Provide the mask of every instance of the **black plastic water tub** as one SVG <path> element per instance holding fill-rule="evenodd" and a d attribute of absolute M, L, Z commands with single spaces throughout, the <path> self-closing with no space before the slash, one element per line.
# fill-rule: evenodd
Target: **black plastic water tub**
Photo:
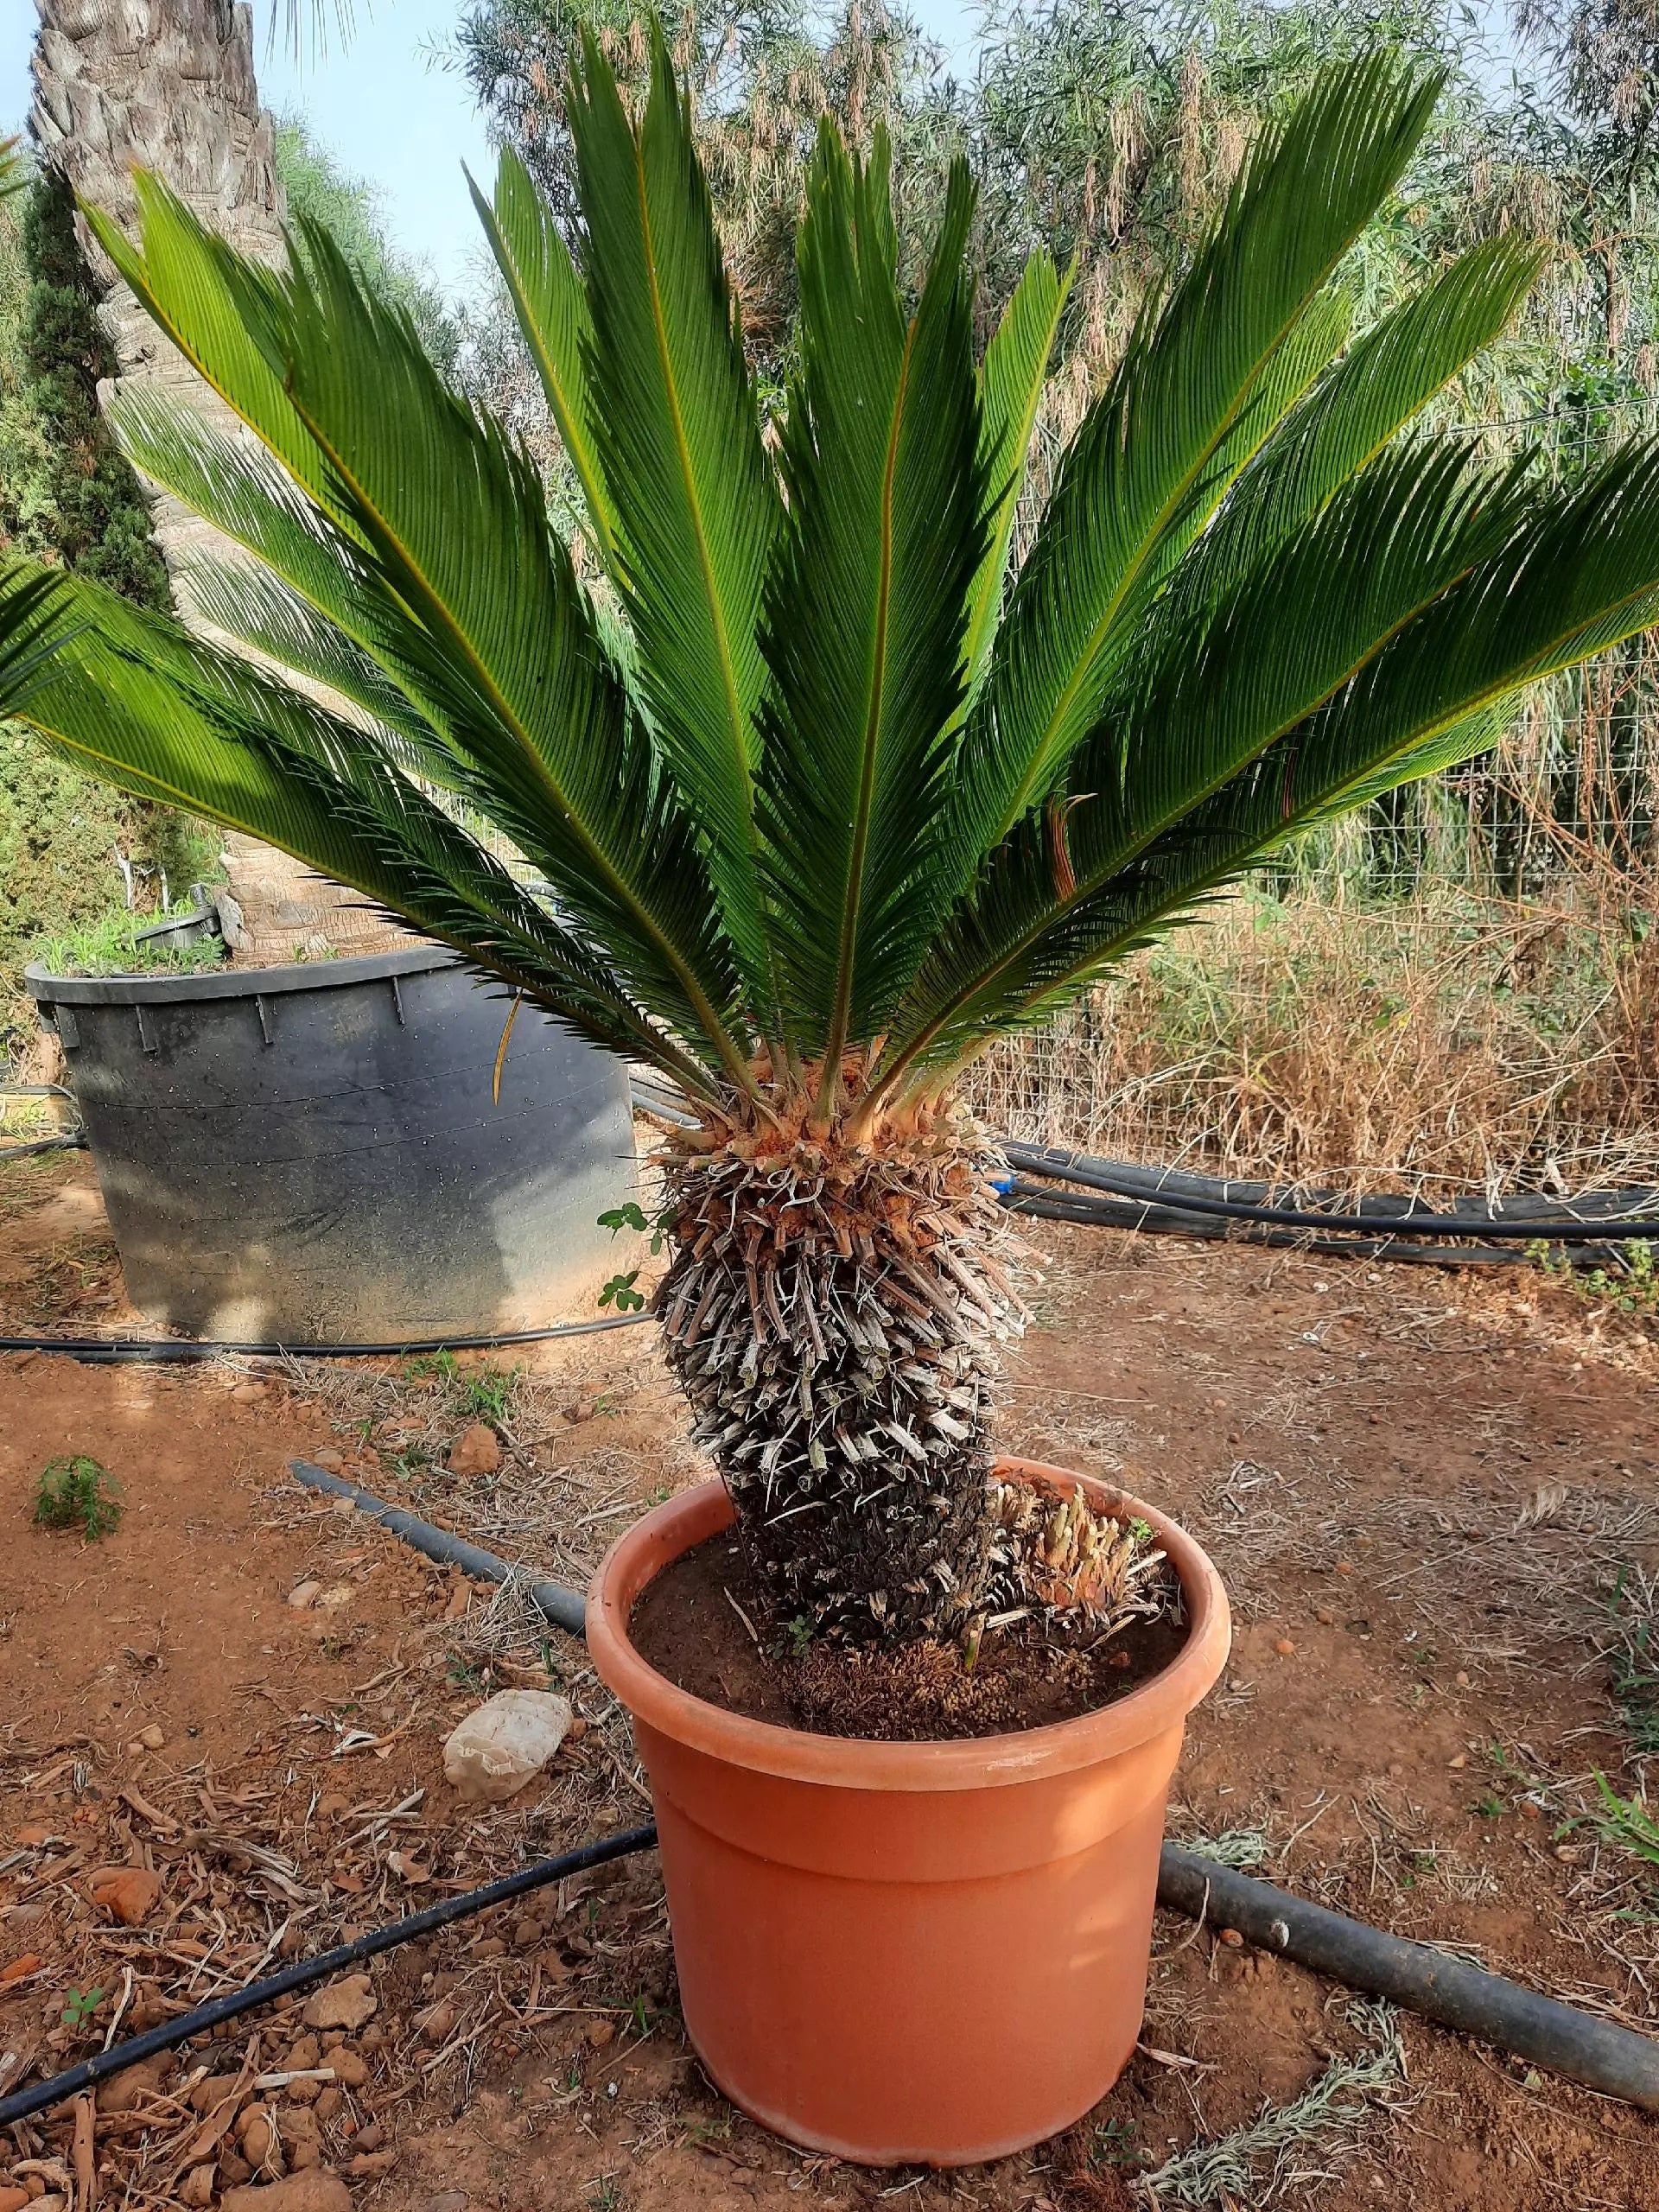
<path fill-rule="evenodd" d="M 492 1079 L 510 1003 L 438 948 L 417 948 L 299 966 L 80 979 L 27 970 L 27 986 L 61 1041 L 133 1303 L 153 1319 L 201 1337 L 292 1343 L 377 1341 L 531 1327 L 594 1311 L 594 1294 L 619 1257 L 596 1217 L 634 1192 L 635 1160 L 626 1068 L 524 1007 L 513 1027 L 495 1102 Z"/>

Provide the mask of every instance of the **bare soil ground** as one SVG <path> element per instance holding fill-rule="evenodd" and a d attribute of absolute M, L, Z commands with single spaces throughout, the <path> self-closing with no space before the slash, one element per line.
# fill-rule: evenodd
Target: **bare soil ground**
<path fill-rule="evenodd" d="M 476 1360 L 410 1368 L 86 1368 L 54 1356 L 0 1357 L 0 2088 L 13 2087 L 294 1955 L 646 1815 L 627 1732 L 571 1641 L 537 1627 L 512 1589 L 493 1602 L 291 1481 L 289 1457 L 332 1453 L 362 1480 L 561 1580 L 577 1580 L 637 1508 L 698 1474 L 645 1326 L 544 1349 L 511 1381 Z M 1609 1690 L 1611 1595 L 1659 1567 L 1659 1351 L 1649 1325 L 1591 1312 L 1551 1285 L 1056 1230 L 1038 1325 L 1009 1376 L 1009 1447 L 1108 1475 L 1173 1509 L 1212 1550 L 1234 1597 L 1237 1643 L 1224 1685 L 1193 1719 L 1171 1823 L 1291 1887 L 1645 2028 L 1659 1996 L 1659 1908 L 1643 1863 L 1599 1831 L 1596 1770 L 1630 1796 L 1639 1779 Z M 1149 2171 L 1166 2204 L 1659 2210 L 1659 2124 L 1220 1940 L 1220 1931 L 1160 1916 L 1142 2052 L 1082 2125 L 1027 2157 L 956 2175 L 866 2174 L 779 2145 L 713 2093 L 681 2032 L 658 1867 L 647 1855 L 376 1964 L 373 2013 L 348 2034 L 306 2037 L 300 2000 L 198 2048 L 131 2109 L 98 2117 L 92 2179 L 104 2206 L 203 2204 L 248 2167 L 217 2122 L 255 2098 L 274 2115 L 282 2164 L 334 2168 L 359 2205 L 411 2212 L 734 2212 L 803 2205 L 1086 2212 L 1144 2203 Z M 0 1323 L 79 1330 L 123 1320 L 119 1275 L 86 1162 L 45 1160 L 0 1185 Z M 464 1807 L 442 1779 L 442 1738 L 491 1688 L 552 1683 L 587 1723 L 537 1784 L 498 1808 Z M 122 1526 L 95 1545 L 29 1525 L 35 1482 L 49 1458 L 90 1452 L 122 1485 Z M 0 2137 L 0 2182 L 78 2204 L 67 2117 Z M 160 1899 L 133 1928 L 91 1902 L 90 1877 L 111 1866 L 155 1870 Z M 447 1471 L 449 1446 L 482 1414 L 503 1438 L 499 1471 L 465 1479 Z M 996 2004 L 995 1961 L 976 1962 L 982 2002 Z M 344 2080 L 252 2086 L 331 2065 Z"/>

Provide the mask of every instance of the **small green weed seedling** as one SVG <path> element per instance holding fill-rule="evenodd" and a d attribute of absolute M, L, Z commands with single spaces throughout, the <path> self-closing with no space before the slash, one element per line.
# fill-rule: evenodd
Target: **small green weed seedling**
<path fill-rule="evenodd" d="M 607 1211 L 598 1217 L 598 1224 L 610 1228 L 613 1236 L 626 1229 L 643 1234 L 649 1230 L 651 1236 L 650 1249 L 653 1257 L 661 1252 L 667 1230 L 671 1227 L 675 1217 L 671 1208 L 649 1219 L 637 1203 L 630 1201 L 617 1208 Z"/>
<path fill-rule="evenodd" d="M 1646 1861 L 1651 1866 L 1659 1867 L 1659 1827 L 1644 1797 L 1623 1798 L 1616 1792 L 1604 1774 L 1598 1769 L 1594 1777 L 1602 1803 L 1594 1822 L 1603 1839 Z"/>
<path fill-rule="evenodd" d="M 75 2031 L 83 2031 L 90 2025 L 106 1993 L 100 1988 L 93 1988 L 85 1992 L 72 1987 L 67 1993 L 61 2017 L 64 2025 Z"/>
<path fill-rule="evenodd" d="M 650 1231 L 650 1250 L 653 1256 L 660 1253 L 674 1216 L 671 1209 L 649 1217 L 637 1203 L 630 1201 L 599 1215 L 598 1224 L 610 1229 L 613 1236 L 626 1230 L 642 1234 Z M 643 1311 L 645 1302 L 645 1296 L 634 1288 L 640 1270 L 636 1268 L 607 1280 L 599 1294 L 599 1303 L 601 1307 L 613 1305 L 620 1313 Z"/>
<path fill-rule="evenodd" d="M 505 1420 L 522 1369 L 517 1364 L 509 1371 L 491 1363 L 486 1363 L 465 1376 L 460 1392 L 460 1408 L 479 1419 L 499 1424 Z"/>
<path fill-rule="evenodd" d="M 1551 1280 L 1586 1306 L 1612 1309 L 1633 1317 L 1659 1319 L 1659 1268 L 1654 1244 L 1643 1240 L 1624 1242 L 1611 1272 L 1601 1268 L 1584 1271 L 1575 1268 L 1569 1255 L 1539 1239 L 1528 1243 L 1526 1253 Z"/>
<path fill-rule="evenodd" d="M 79 1529 L 86 1542 L 99 1541 L 118 1527 L 124 1509 L 112 1478 L 99 1462 L 86 1454 L 54 1459 L 42 1470 L 37 1483 L 33 1513 L 34 1525 L 48 1529 Z"/>
<path fill-rule="evenodd" d="M 411 1382 L 429 1380 L 435 1381 L 447 1388 L 453 1385 L 459 1378 L 460 1368 L 454 1351 L 442 1348 L 437 1353 L 416 1356 L 404 1362 L 404 1371 L 405 1379 Z"/>
<path fill-rule="evenodd" d="M 490 1362 L 471 1370 L 463 1370 L 453 1351 L 442 1350 L 436 1353 L 417 1357 L 404 1363 L 404 1378 L 410 1382 L 435 1382 L 447 1392 L 453 1392 L 457 1410 L 478 1419 L 499 1422 L 505 1418 L 512 1394 L 523 1371 L 519 1363 L 506 1370 Z"/>
<path fill-rule="evenodd" d="M 1637 1754 L 1646 1757 L 1659 1753 L 1659 1645 L 1654 1638 L 1653 1624 L 1659 1612 L 1659 1592 L 1651 1575 L 1621 1566 L 1606 1606 L 1606 1626 L 1600 1639 L 1608 1656 L 1611 1693 L 1621 1728 Z"/>
<path fill-rule="evenodd" d="M 1122 2169 L 1141 2167 L 1151 2163 L 1147 2155 L 1135 2140 L 1137 2124 L 1134 2120 L 1113 2118 L 1096 2129 L 1095 2139 L 1088 2154 L 1090 2166 Z"/>

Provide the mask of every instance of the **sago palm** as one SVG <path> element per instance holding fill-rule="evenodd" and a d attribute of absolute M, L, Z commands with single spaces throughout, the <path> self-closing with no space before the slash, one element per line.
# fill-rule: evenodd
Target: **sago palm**
<path fill-rule="evenodd" d="M 695 1123 L 667 1141 L 663 1338 L 779 1610 L 859 1637 L 962 1632 L 1006 1602 L 1008 1566 L 987 1438 L 996 1351 L 1023 1317 L 1000 1243 L 995 1151 L 952 1102 L 954 1079 L 990 1039 L 1040 1022 L 1298 832 L 1488 745 L 1521 686 L 1637 632 L 1659 616 L 1659 452 L 1632 448 L 1567 489 L 1484 466 L 1467 442 L 1401 435 L 1522 303 L 1540 259 L 1525 241 L 1485 245 L 1357 337 L 1339 278 L 1344 255 L 1402 175 L 1438 90 L 1384 54 L 1334 70 L 1254 153 L 1209 238 L 1142 321 L 1067 454 L 1019 574 L 1007 574 L 1013 518 L 1066 286 L 1039 256 L 976 366 L 969 177 L 957 170 L 914 311 L 900 298 L 883 144 L 864 163 L 823 128 L 804 188 L 798 369 L 773 435 L 760 415 L 681 94 L 658 41 L 648 105 L 633 117 L 590 46 L 569 99 L 583 222 L 573 249 L 509 157 L 482 214 L 583 492 L 598 589 L 583 586 L 526 455 L 444 385 L 402 317 L 366 295 L 326 235 L 312 232 L 284 276 L 241 261 L 151 181 L 137 242 L 95 217 L 102 241 L 149 311 L 247 426 L 235 439 L 155 395 L 126 403 L 121 429 L 137 464 L 247 550 L 194 579 L 202 613 L 259 658 L 210 646 L 83 586 L 66 586 L 56 617 L 76 630 L 18 711 L 94 772 L 283 847 L 451 946 L 509 993 L 677 1085 Z M 528 890 L 473 824 L 487 823 L 553 897 Z"/>

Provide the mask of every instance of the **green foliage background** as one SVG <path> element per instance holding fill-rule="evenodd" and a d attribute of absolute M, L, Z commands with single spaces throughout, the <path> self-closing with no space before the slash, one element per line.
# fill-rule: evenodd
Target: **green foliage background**
<path fill-rule="evenodd" d="M 97 406 L 96 383 L 115 367 L 95 313 L 95 292 L 75 238 L 69 194 L 60 181 L 43 178 L 0 208 L 0 526 L 10 542 L 102 582 L 143 605 L 167 605 L 166 572 L 149 537 L 146 513 L 137 481 L 105 427 Z M 38 937 L 74 929 L 118 908 L 152 909 L 212 866 L 217 839 L 185 817 L 128 799 L 54 760 L 17 728 L 0 726 L 0 1043 L 28 1034 L 32 1017 L 18 1000 L 20 971 Z"/>
<path fill-rule="evenodd" d="M 97 404 L 97 383 L 116 366 L 96 315 L 96 292 L 75 235 L 70 195 L 62 182 L 45 176 L 0 207 L 0 532 L 9 543 L 91 576 L 143 606 L 168 605 L 166 570 L 152 543 L 138 482 L 107 430 Z M 67 939 L 133 907 L 147 912 L 214 868 L 217 836 L 186 817 L 129 799 L 51 757 L 21 729 L 0 725 L 0 1055 L 28 1035 L 34 1019 L 21 995 L 21 969 L 41 939 Z M 459 327 L 427 271 L 388 245 L 374 190 L 313 140 L 302 121 L 288 118 L 278 126 L 277 158 L 292 216 L 326 223 L 375 291 L 409 313 L 436 358 L 454 372 L 461 346 Z"/>

